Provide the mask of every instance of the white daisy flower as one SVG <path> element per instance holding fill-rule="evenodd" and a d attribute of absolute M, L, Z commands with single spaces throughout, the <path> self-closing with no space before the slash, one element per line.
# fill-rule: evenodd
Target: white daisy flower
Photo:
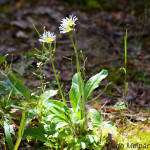
<path fill-rule="evenodd" d="M 71 15 L 70 14 L 69 18 L 67 17 L 62 19 L 61 23 L 62 21 L 62 23 L 59 28 L 60 29 L 60 33 L 66 33 L 72 31 L 70 30 L 74 30 L 74 29 L 75 24 L 76 26 L 75 21 L 79 19 L 75 16 Z"/>
<path fill-rule="evenodd" d="M 69 32 L 73 30 L 73 28 L 68 26 L 65 24 L 61 24 L 60 28 L 59 26 L 60 32 L 61 33 L 65 33 Z"/>
<path fill-rule="evenodd" d="M 48 43 L 52 43 L 56 38 L 56 35 L 53 35 L 55 34 L 48 31 L 45 31 L 39 40 L 39 41 Z"/>

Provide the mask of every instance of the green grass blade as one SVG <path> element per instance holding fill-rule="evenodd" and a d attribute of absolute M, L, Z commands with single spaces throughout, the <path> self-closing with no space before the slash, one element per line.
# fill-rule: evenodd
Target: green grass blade
<path fill-rule="evenodd" d="M 11 137 L 9 124 L 5 121 L 4 122 L 4 127 L 6 139 L 7 142 L 10 150 L 14 150 L 14 145 Z"/>
<path fill-rule="evenodd" d="M 8 105 L 7 108 L 13 108 L 21 110 L 25 110 L 25 108 L 23 107 L 18 106 L 11 104 L 13 105 Z"/>

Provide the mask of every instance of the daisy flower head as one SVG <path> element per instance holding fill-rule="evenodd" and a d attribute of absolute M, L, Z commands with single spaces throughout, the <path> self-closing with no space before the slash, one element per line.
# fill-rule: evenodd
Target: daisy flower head
<path fill-rule="evenodd" d="M 62 21 L 62 23 L 59 28 L 60 29 L 60 33 L 66 33 L 71 31 L 74 30 L 74 29 L 75 24 L 76 26 L 75 21 L 79 19 L 75 16 L 71 15 L 70 14 L 69 18 L 67 17 L 62 19 L 61 23 Z"/>
<path fill-rule="evenodd" d="M 39 40 L 39 41 L 48 43 L 52 43 L 56 38 L 56 34 L 55 36 L 54 33 L 47 31 L 45 31 Z"/>

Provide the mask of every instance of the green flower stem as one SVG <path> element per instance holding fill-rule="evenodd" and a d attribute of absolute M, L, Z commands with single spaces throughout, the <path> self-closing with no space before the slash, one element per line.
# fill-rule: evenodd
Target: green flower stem
<path fill-rule="evenodd" d="M 40 78 L 42 91 L 44 94 L 44 88 L 43 79 L 42 66 L 41 64 L 40 66 Z"/>
<path fill-rule="evenodd" d="M 83 117 L 85 117 L 85 112 L 84 114 L 85 106 L 85 102 L 84 89 L 84 85 L 81 81 L 81 88 L 82 92 L 83 106 L 82 107 L 83 111 L 82 114 L 83 112 Z M 77 40 L 75 30 L 73 30 L 74 35 L 75 39 L 75 42 L 76 52 L 78 48 L 77 47 Z M 80 65 L 79 68 L 80 70 Z M 77 53 L 77 55 L 78 55 L 78 54 Z M 79 62 L 79 61 L 78 60 L 78 62 Z M 79 72 L 80 72 L 80 71 L 79 70 Z"/>
<path fill-rule="evenodd" d="M 40 77 L 41 83 L 42 93 L 44 93 L 44 88 L 43 79 L 43 75 L 42 68 L 43 62 L 44 56 L 43 58 L 44 54 L 45 43 L 42 43 L 43 47 L 42 48 L 42 57 L 41 61 L 42 63 L 39 68 L 40 70 Z"/>
<path fill-rule="evenodd" d="M 81 94 L 81 90 L 80 83 L 80 75 L 79 77 L 80 73 L 80 70 L 79 61 L 77 49 L 75 45 L 72 37 L 70 33 L 70 35 L 71 41 L 73 45 L 76 55 L 76 59 L 77 71 L 78 82 L 79 90 L 80 106 L 82 110 Z M 81 115 L 82 115 L 82 114 L 81 113 Z M 81 118 L 82 118 L 82 117 L 81 116 Z"/>
<path fill-rule="evenodd" d="M 51 45 L 49 46 L 50 52 L 50 58 L 52 65 L 55 77 L 59 88 L 60 93 L 64 103 L 66 104 L 66 101 L 63 95 L 60 84 L 58 77 L 56 72 L 54 63 L 53 54 L 51 47 Z"/>
<path fill-rule="evenodd" d="M 27 110 L 26 112 L 25 110 L 22 114 L 22 117 L 19 130 L 18 133 L 18 137 L 15 145 L 14 150 L 18 150 L 20 144 L 24 131 L 26 121 L 28 114 Z"/>
<path fill-rule="evenodd" d="M 124 47 L 125 59 L 124 57 L 125 61 L 125 84 L 126 84 L 125 88 L 124 97 L 126 102 L 126 96 L 128 88 L 127 75 L 127 28 L 126 31 L 124 39 Z"/>
<path fill-rule="evenodd" d="M 15 146 L 14 150 L 18 150 L 18 148 L 20 144 L 22 137 L 23 136 L 18 136 Z"/>

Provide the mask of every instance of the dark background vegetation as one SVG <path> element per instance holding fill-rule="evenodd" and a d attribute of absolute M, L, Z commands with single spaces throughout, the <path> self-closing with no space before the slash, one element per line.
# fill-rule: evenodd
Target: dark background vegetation
<path fill-rule="evenodd" d="M 76 70 L 75 65 L 75 57 L 71 43 L 67 34 L 61 35 L 58 29 L 61 19 L 71 14 L 72 14 L 78 17 L 76 28 L 78 41 L 78 48 L 83 51 L 83 55 L 87 57 L 86 66 L 86 73 L 85 78 L 87 79 L 98 72 L 103 68 L 108 69 L 109 74 L 107 79 L 102 83 L 101 88 L 94 92 L 93 97 L 101 92 L 108 83 L 112 82 L 98 100 L 99 105 L 106 103 L 107 106 L 115 104 L 119 99 L 122 100 L 122 95 L 125 89 L 124 78 L 124 73 L 120 69 L 124 64 L 124 40 L 125 30 L 128 29 L 128 40 L 127 44 L 128 62 L 127 61 L 129 87 L 127 97 L 127 101 L 131 103 L 131 108 L 137 110 L 138 106 L 144 111 L 149 110 L 150 106 L 150 27 L 150 4 L 149 0 L 70 0 L 27 0 L 29 1 L 21 0 L 0 0 L 0 47 L 0 57 L 6 54 L 10 54 L 7 59 L 9 65 L 12 61 L 12 71 L 18 75 L 30 89 L 31 91 L 35 91 L 40 84 L 40 80 L 34 75 L 32 73 L 36 71 L 36 63 L 39 61 L 34 57 L 35 47 L 40 49 L 41 46 L 38 40 L 39 38 L 32 25 L 33 23 L 42 35 L 43 31 L 43 27 L 45 26 L 47 30 L 57 33 L 57 48 L 55 56 L 55 64 L 57 69 L 60 73 L 59 77 L 63 87 L 63 92 L 68 93 L 70 86 L 72 77 Z M 50 82 L 46 88 L 57 88 L 54 81 L 53 71 L 50 63 L 44 67 L 45 80 Z M 80 55 L 81 67 L 83 66 L 82 59 L 82 55 Z M 72 58 L 73 63 L 68 59 L 64 57 Z"/>

